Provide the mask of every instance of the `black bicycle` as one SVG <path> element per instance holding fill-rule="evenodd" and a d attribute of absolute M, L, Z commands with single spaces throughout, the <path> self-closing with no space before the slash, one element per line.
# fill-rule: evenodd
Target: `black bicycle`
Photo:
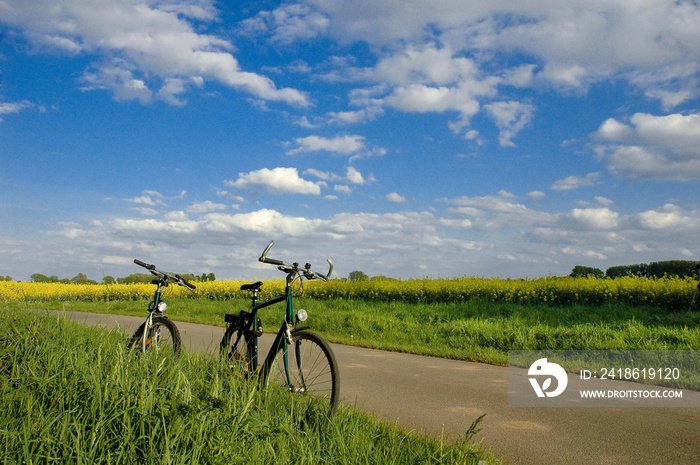
<path fill-rule="evenodd" d="M 157 269 L 154 265 L 145 263 L 137 259 L 133 262 L 147 269 L 156 277 L 151 283 L 157 285 L 153 300 L 149 304 L 148 310 L 149 314 L 144 323 L 140 325 L 129 341 L 128 348 L 133 349 L 139 349 L 145 353 L 156 351 L 166 355 L 171 353 L 178 357 L 181 350 L 181 340 L 178 328 L 164 313 L 168 306 L 162 299 L 162 291 L 172 282 L 192 290 L 196 289 L 194 285 L 178 275 L 174 275 Z"/>
<path fill-rule="evenodd" d="M 242 290 L 252 292 L 251 311 L 242 311 L 237 314 L 225 314 L 225 322 L 229 324 L 220 344 L 220 354 L 228 360 L 229 366 L 247 376 L 257 373 L 261 384 L 266 386 L 272 382 L 285 387 L 292 393 L 308 396 L 315 405 L 319 405 L 330 418 L 336 410 L 339 400 L 340 377 L 337 363 L 331 347 L 321 336 L 308 330 L 308 326 L 300 326 L 307 318 L 307 313 L 303 309 L 294 314 L 292 295 L 292 286 L 295 281 L 319 279 L 327 281 L 332 273 L 333 263 L 328 259 L 329 269 L 326 275 L 313 271 L 309 263 L 302 267 L 297 262 L 290 264 L 265 257 L 275 242 L 270 241 L 258 261 L 278 266 L 278 269 L 286 274 L 286 286 L 283 294 L 258 304 L 258 293 L 263 285 L 260 281 L 240 286 Z M 258 352 L 258 339 L 262 334 L 262 325 L 256 313 L 261 309 L 280 302 L 287 303 L 283 321 L 270 350 L 263 363 L 259 365 Z"/>

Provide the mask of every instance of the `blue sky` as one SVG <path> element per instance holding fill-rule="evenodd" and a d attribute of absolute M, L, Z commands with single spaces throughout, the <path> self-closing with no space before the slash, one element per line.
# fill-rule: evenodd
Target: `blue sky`
<path fill-rule="evenodd" d="M 285 2 L 141 1 L 129 0 L 5 0 L 0 5 L 0 274 L 26 281 L 35 272 L 69 278 L 82 271 L 94 279 L 138 273 L 134 257 L 176 272 L 214 272 L 218 278 L 246 279 L 274 277 L 275 269 L 255 262 L 268 240 L 276 240 L 275 258 L 321 263 L 330 256 L 341 278 L 354 270 L 403 278 L 471 275 L 513 277 L 568 274 L 575 265 L 599 267 L 673 259 L 700 260 L 700 6 L 689 1 L 582 1 L 308 0 Z"/>

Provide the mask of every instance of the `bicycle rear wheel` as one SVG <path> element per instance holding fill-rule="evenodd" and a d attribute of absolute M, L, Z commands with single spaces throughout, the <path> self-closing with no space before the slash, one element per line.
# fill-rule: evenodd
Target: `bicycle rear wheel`
<path fill-rule="evenodd" d="M 227 329 L 220 344 L 220 357 L 224 359 L 228 362 L 229 367 L 237 373 L 247 376 L 250 360 L 245 339 L 239 327 L 231 324 Z"/>
<path fill-rule="evenodd" d="M 292 345 L 282 342 L 268 371 L 266 381 L 285 386 L 292 394 L 306 396 L 330 418 L 335 412 L 339 403 L 340 379 L 338 366 L 334 355 L 328 343 L 320 336 L 310 331 L 300 330 L 292 333 Z"/>
<path fill-rule="evenodd" d="M 167 356 L 171 354 L 178 358 L 181 351 L 181 338 L 178 329 L 172 321 L 165 317 L 161 316 L 154 316 L 145 339 L 143 337 L 145 322 L 136 330 L 129 343 L 129 348 L 134 349 L 139 349 L 145 353 L 156 353 Z"/>

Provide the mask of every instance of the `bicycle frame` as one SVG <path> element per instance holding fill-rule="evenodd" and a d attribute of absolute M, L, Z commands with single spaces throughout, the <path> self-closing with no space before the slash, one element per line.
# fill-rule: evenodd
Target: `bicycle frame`
<path fill-rule="evenodd" d="M 142 339 L 142 348 L 145 348 L 147 343 L 147 336 L 151 327 L 153 322 L 153 318 L 154 314 L 159 313 L 158 307 L 161 302 L 162 288 L 168 286 L 168 282 L 161 278 L 157 278 L 152 281 L 153 284 L 157 284 L 157 288 L 154 295 L 152 303 L 152 309 L 149 304 L 149 314 L 146 320 L 146 324 L 144 328 Z M 164 314 L 163 318 L 167 318 Z"/>
<path fill-rule="evenodd" d="M 254 291 L 252 299 L 251 323 L 254 327 L 247 341 L 247 348 L 253 372 L 257 372 L 258 368 L 258 357 L 257 312 L 262 309 L 269 306 L 286 301 L 285 316 L 284 320 L 278 332 L 271 348 L 262 366 L 265 370 L 269 369 L 274 359 L 276 353 L 281 344 L 284 344 L 285 350 L 287 343 L 291 344 L 292 338 L 292 330 L 300 330 L 308 327 L 293 328 L 293 324 L 294 320 L 292 295 L 291 286 L 295 276 L 291 274 L 287 276 L 285 290 L 284 294 L 278 296 L 260 303 L 256 303 L 257 299 L 257 291 Z M 288 370 L 288 362 L 285 351 L 284 363 L 286 373 Z M 265 378 L 267 374 L 267 370 L 262 376 Z"/>

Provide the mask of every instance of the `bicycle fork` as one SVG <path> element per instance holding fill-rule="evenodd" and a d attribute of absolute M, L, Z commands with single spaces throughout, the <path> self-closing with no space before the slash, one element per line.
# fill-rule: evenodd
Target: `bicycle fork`
<path fill-rule="evenodd" d="M 144 329 L 142 337 L 142 351 L 145 352 L 149 344 L 152 342 L 148 336 L 149 333 L 152 326 L 153 312 L 150 312 L 148 317 L 144 325 Z"/>
<path fill-rule="evenodd" d="M 286 384 L 291 391 L 296 392 L 305 392 L 305 382 L 301 368 L 301 356 L 299 344 L 294 344 L 293 333 L 309 327 L 302 327 L 294 328 L 291 324 L 284 322 L 276 336 L 271 349 L 262 367 L 263 374 L 260 379 L 266 381 L 270 373 L 270 371 L 274 363 L 277 352 L 282 348 L 283 354 L 283 360 Z M 295 348 L 295 355 L 301 386 L 294 386 L 290 375 L 289 352 L 289 348 L 293 345 Z"/>

